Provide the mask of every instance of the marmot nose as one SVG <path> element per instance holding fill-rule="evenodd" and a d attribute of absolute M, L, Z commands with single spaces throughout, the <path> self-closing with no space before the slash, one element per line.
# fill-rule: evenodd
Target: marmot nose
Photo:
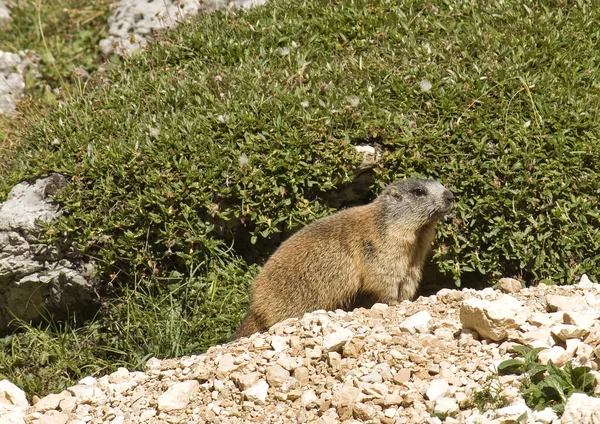
<path fill-rule="evenodd" d="M 450 190 L 445 190 L 443 193 L 443 198 L 447 203 L 451 203 L 453 202 L 455 198 L 453 194 Z"/>

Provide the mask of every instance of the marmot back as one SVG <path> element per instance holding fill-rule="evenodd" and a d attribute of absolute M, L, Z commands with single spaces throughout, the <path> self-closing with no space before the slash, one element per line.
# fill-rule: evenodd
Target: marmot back
<path fill-rule="evenodd" d="M 413 297 L 421 279 L 423 266 L 434 239 L 436 223 L 452 208 L 454 195 L 436 180 L 409 179 L 391 184 L 370 204 L 346 209 L 314 222 L 299 231 L 283 243 L 269 259 L 253 282 L 250 304 L 246 317 L 232 339 L 246 336 L 267 329 L 274 324 L 291 317 L 301 317 L 304 313 L 316 310 L 353 309 L 358 306 L 369 306 L 376 302 L 394 304 Z"/>

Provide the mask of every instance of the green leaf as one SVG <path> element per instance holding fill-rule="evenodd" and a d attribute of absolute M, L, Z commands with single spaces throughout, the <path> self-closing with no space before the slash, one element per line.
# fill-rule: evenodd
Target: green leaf
<path fill-rule="evenodd" d="M 529 350 L 525 355 L 525 361 L 527 364 L 535 362 L 537 359 L 539 352 L 546 349 L 545 347 L 536 347 L 538 348 L 529 349 Z"/>
<path fill-rule="evenodd" d="M 548 372 L 549 376 L 555 377 L 560 380 L 562 385 L 567 386 L 572 386 L 570 373 L 568 371 L 568 367 L 571 365 L 569 361 L 565 366 L 565 370 L 558 368 L 550 359 L 547 364 Z"/>
<path fill-rule="evenodd" d="M 540 381 L 543 377 L 544 373 L 547 371 L 547 367 L 538 363 L 534 363 L 526 372 L 534 383 Z"/>
<path fill-rule="evenodd" d="M 551 399 L 555 399 L 562 402 L 566 402 L 565 389 L 565 381 L 556 375 L 549 375 L 544 378 L 540 384 L 543 393 L 547 394 Z M 548 393 L 548 389 L 556 393 Z"/>
<path fill-rule="evenodd" d="M 520 416 L 516 418 L 515 422 L 518 423 L 526 422 L 527 420 L 528 414 L 529 413 L 525 412 L 524 413 L 520 415 Z"/>
<path fill-rule="evenodd" d="M 524 370 L 524 366 L 525 364 L 523 360 L 519 359 L 509 359 L 502 362 L 498 365 L 498 371 L 501 375 L 512 374 L 521 374 Z"/>
<path fill-rule="evenodd" d="M 514 351 L 519 354 L 523 357 L 526 358 L 528 354 L 532 351 L 532 348 L 522 345 L 516 345 L 512 347 L 513 351 Z"/>
<path fill-rule="evenodd" d="M 581 366 L 573 369 L 571 373 L 572 377 L 573 386 L 575 390 L 581 391 L 585 393 L 592 394 L 594 390 L 595 386 L 595 378 L 590 372 L 590 367 Z"/>

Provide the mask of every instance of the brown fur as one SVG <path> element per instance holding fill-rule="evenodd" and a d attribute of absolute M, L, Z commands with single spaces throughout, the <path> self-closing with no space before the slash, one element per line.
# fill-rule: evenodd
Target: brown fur
<path fill-rule="evenodd" d="M 423 264 L 431 248 L 437 222 L 451 208 L 453 195 L 440 184 L 431 180 L 407 180 L 392 184 L 372 203 L 338 212 L 308 225 L 284 242 L 268 261 L 254 281 L 248 313 L 232 339 L 246 336 L 267 329 L 274 324 L 290 317 L 299 317 L 308 312 L 320 309 L 329 310 L 341 309 L 348 310 L 358 306 L 369 306 L 376 302 L 393 304 L 413 297 L 421 280 Z M 419 189 L 427 191 L 427 196 L 417 196 Z"/>

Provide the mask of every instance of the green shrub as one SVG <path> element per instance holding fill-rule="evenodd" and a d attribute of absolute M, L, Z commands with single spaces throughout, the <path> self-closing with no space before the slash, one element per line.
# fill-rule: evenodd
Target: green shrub
<path fill-rule="evenodd" d="M 378 143 L 384 151 L 373 188 L 375 192 L 393 178 L 419 174 L 441 179 L 458 194 L 455 220 L 440 229 L 441 243 L 434 258 L 443 272 L 452 273 L 457 281 L 466 273 L 477 271 L 489 279 L 511 274 L 532 281 L 568 283 L 585 271 L 596 279 L 599 246 L 597 198 L 598 130 L 599 76 L 595 43 L 600 12 L 583 4 L 550 5 L 497 2 L 481 5 L 413 1 L 391 4 L 383 1 L 275 3 L 245 12 L 216 12 L 161 35 L 157 43 L 112 71 L 94 90 L 58 107 L 35 127 L 22 147 L 29 175 L 57 169 L 75 176 L 73 184 L 60 196 L 67 214 L 51 231 L 72 234 L 80 250 L 99 258 L 103 274 L 165 276 L 209 255 L 231 232 L 250 231 L 253 241 L 330 213 L 326 193 L 352 180 L 351 166 L 358 160 L 349 144 Z M 432 83 L 430 92 L 420 90 L 424 78 Z M 246 168 L 238 165 L 241 154 L 250 158 Z"/>

